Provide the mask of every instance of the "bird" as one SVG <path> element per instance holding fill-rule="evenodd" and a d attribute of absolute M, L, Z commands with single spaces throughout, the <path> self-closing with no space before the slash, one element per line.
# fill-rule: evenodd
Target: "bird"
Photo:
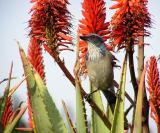
<path fill-rule="evenodd" d="M 91 33 L 91 34 L 80 36 L 80 40 L 81 39 L 87 43 L 88 50 L 86 56 L 86 64 L 89 80 L 91 81 L 92 85 L 96 87 L 97 89 L 102 91 L 107 100 L 112 112 L 114 112 L 115 105 L 116 101 L 116 95 L 114 89 L 113 81 L 114 77 L 113 66 L 113 56 L 110 51 L 109 51 L 106 49 L 104 41 L 102 37 L 96 34 Z M 89 93 L 92 94 L 93 92 Z"/>
<path fill-rule="evenodd" d="M 80 36 L 80 39 L 86 42 L 87 44 L 88 49 L 86 55 L 86 64 L 89 80 L 91 81 L 92 85 L 96 87 L 98 89 L 95 91 L 90 93 L 89 96 L 98 90 L 101 90 L 106 98 L 108 102 L 108 106 L 109 105 L 112 112 L 114 115 L 115 104 L 116 106 L 116 101 L 117 97 L 114 88 L 114 75 L 115 57 L 110 51 L 106 49 L 105 44 L 105 43 L 102 37 L 97 34 L 91 33 L 87 35 Z M 124 120 L 124 128 L 127 129 L 128 129 L 128 121 L 125 115 Z"/>

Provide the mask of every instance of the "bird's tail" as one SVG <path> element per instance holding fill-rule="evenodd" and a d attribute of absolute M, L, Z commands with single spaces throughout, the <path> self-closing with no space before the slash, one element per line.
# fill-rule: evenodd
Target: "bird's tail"
<path fill-rule="evenodd" d="M 107 100 L 113 114 L 114 114 L 114 112 L 116 101 L 116 95 L 113 87 L 112 89 L 110 89 L 102 90 L 103 93 Z M 124 120 L 124 129 L 128 129 L 128 121 L 125 115 Z"/>
<path fill-rule="evenodd" d="M 106 90 L 102 90 L 103 93 L 106 98 L 111 109 L 112 113 L 114 113 L 114 110 L 116 102 L 116 96 L 114 90 L 109 89 L 111 90 L 107 89 Z"/>

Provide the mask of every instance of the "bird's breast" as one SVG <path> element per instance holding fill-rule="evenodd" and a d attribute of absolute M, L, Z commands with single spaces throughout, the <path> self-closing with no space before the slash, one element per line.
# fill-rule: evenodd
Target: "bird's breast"
<path fill-rule="evenodd" d="M 102 58 L 103 55 L 100 53 L 100 48 L 99 48 L 94 45 L 90 43 L 88 43 L 88 60 L 93 61 L 97 60 L 101 58 Z"/>
<path fill-rule="evenodd" d="M 104 57 L 99 58 L 101 59 L 92 60 L 88 60 L 86 65 L 87 65 L 88 74 L 89 78 L 93 84 L 98 88 L 96 89 L 100 89 L 102 90 L 108 88 L 112 85 L 113 79 L 113 70 L 110 60 L 108 56 L 104 56 Z"/>

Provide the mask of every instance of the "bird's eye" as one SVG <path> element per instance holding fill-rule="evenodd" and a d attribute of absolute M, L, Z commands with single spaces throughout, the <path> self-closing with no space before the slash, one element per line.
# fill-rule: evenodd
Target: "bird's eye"
<path fill-rule="evenodd" d="M 92 39 L 95 39 L 95 36 L 92 36 Z"/>

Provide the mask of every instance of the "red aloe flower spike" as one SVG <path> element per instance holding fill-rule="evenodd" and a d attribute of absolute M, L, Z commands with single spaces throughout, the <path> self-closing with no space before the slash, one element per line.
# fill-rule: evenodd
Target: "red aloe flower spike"
<path fill-rule="evenodd" d="M 85 35 L 91 33 L 100 34 L 98 35 L 102 36 L 105 41 L 109 38 L 109 33 L 110 33 L 108 29 L 109 23 L 105 21 L 106 19 L 106 9 L 104 0 L 83 0 L 82 7 L 83 8 L 82 10 L 83 18 L 78 22 L 80 22 L 78 32 L 79 35 Z M 85 63 L 85 55 L 87 50 L 87 46 L 85 42 L 81 40 L 79 40 L 79 45 L 81 60 L 80 58 L 81 65 L 80 67 L 82 75 L 86 70 Z M 108 46 L 105 47 L 109 48 Z"/>
<path fill-rule="evenodd" d="M 44 67 L 43 60 L 42 51 L 41 44 L 39 43 L 40 41 L 35 38 L 31 38 L 30 41 L 30 43 L 28 49 L 28 59 L 34 68 L 39 74 L 44 81 L 45 81 L 45 76 Z"/>
<path fill-rule="evenodd" d="M 2 124 L 4 128 L 5 128 L 9 120 L 13 114 L 12 102 L 11 97 L 12 96 L 8 97 L 6 103 L 4 111 L 2 118 Z"/>
<path fill-rule="evenodd" d="M 156 121 L 159 132 L 160 130 L 160 80 L 158 68 L 157 64 L 157 60 L 155 56 L 151 56 L 150 58 L 148 72 L 147 78 L 148 88 L 150 98 L 149 100 L 151 111 L 151 117 Z"/>
<path fill-rule="evenodd" d="M 44 43 L 48 45 L 52 50 L 56 50 L 58 52 L 56 53 L 61 52 L 58 49 L 59 45 L 58 44 L 62 42 L 70 45 L 72 38 L 69 36 L 70 32 L 71 23 L 69 22 L 71 18 L 70 12 L 67 9 L 67 4 L 69 4 L 68 0 L 31 0 L 32 4 L 33 2 L 34 4 L 30 12 L 32 13 L 31 19 L 29 22 L 29 26 L 31 29 L 30 34 L 28 34 L 32 37 L 36 37 L 38 41 L 39 39 L 40 41 L 40 43 Z"/>
<path fill-rule="evenodd" d="M 112 6 L 110 9 L 117 9 L 117 10 L 113 16 L 111 22 L 112 27 L 111 28 L 112 31 L 111 34 L 112 39 L 111 42 L 114 47 L 117 46 L 119 50 L 120 49 L 126 46 L 126 44 L 129 40 L 127 39 L 132 39 L 134 44 L 137 44 L 137 41 L 138 37 L 143 36 L 148 36 L 151 34 L 145 29 L 151 27 L 151 22 L 150 15 L 148 12 L 147 5 L 148 1 L 146 0 L 117 0 L 118 3 Z"/>

